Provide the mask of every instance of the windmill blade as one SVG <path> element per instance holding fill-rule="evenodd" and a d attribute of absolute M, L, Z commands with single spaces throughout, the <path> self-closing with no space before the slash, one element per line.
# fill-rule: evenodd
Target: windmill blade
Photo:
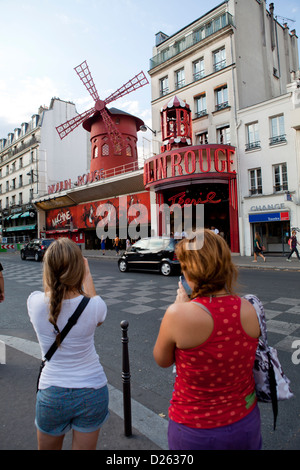
<path fill-rule="evenodd" d="M 111 118 L 108 113 L 105 107 L 100 111 L 100 112 L 104 123 L 107 130 L 108 136 L 114 147 L 116 155 L 117 154 L 126 146 L 126 143 L 122 135 L 119 131 Z"/>
<path fill-rule="evenodd" d="M 94 100 L 95 102 L 99 100 L 99 96 L 96 88 L 91 74 L 88 66 L 86 61 L 85 61 L 81 63 L 81 64 L 74 68 L 74 69 L 83 83 L 87 90 Z"/>
<path fill-rule="evenodd" d="M 143 71 L 142 71 L 134 77 L 117 90 L 104 100 L 105 104 L 107 104 L 125 95 L 130 93 L 143 86 L 149 83 Z"/>
<path fill-rule="evenodd" d="M 76 128 L 86 119 L 92 114 L 95 112 L 95 107 L 94 107 L 89 110 L 84 112 L 85 113 L 80 114 L 75 117 L 56 127 L 56 129 L 61 139 L 61 140 L 65 137 Z"/>

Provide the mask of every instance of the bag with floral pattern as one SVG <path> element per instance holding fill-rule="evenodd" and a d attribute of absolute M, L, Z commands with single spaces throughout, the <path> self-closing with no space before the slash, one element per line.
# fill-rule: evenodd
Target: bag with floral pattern
<path fill-rule="evenodd" d="M 290 389 L 290 381 L 284 373 L 277 354 L 277 350 L 268 345 L 267 336 L 267 329 L 264 309 L 262 303 L 256 296 L 250 294 L 243 296 L 254 306 L 258 318 L 261 332 L 256 353 L 253 371 L 256 387 L 256 393 L 258 401 L 263 402 L 271 402 L 272 404 L 274 419 L 274 430 L 276 427 L 276 421 L 278 413 L 278 401 L 289 399 L 294 396 Z"/>

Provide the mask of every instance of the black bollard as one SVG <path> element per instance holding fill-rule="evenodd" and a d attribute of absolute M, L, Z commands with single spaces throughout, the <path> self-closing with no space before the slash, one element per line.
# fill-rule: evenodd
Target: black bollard
<path fill-rule="evenodd" d="M 120 323 L 122 330 L 122 342 L 123 346 L 122 363 L 122 371 L 123 393 L 123 399 L 124 421 L 124 428 L 125 436 L 128 437 L 132 435 L 131 410 L 131 401 L 130 378 L 129 353 L 128 350 L 128 339 L 127 332 L 129 323 L 125 319 Z"/>

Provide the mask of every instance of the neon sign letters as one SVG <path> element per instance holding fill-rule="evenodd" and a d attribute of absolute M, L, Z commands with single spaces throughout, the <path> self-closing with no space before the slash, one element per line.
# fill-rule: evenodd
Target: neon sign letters
<path fill-rule="evenodd" d="M 144 183 L 146 187 L 160 181 L 170 178 L 177 178 L 197 174 L 210 173 L 215 172 L 221 174 L 236 174 L 236 170 L 233 168 L 234 162 L 233 157 L 235 153 L 235 148 L 227 145 L 199 145 L 201 146 L 186 147 L 182 149 L 176 149 L 170 152 L 166 152 L 151 158 L 146 161 L 144 167 Z"/>

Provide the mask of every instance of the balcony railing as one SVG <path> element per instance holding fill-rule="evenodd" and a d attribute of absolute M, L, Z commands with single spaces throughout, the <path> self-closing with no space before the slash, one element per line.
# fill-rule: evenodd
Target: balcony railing
<path fill-rule="evenodd" d="M 220 103 L 216 104 L 216 106 L 215 110 L 218 111 L 229 107 L 229 105 L 228 101 L 227 101 Z"/>
<path fill-rule="evenodd" d="M 198 111 L 196 111 L 195 116 L 195 118 L 203 117 L 203 116 L 207 115 L 207 111 L 205 108 L 204 110 Z"/>
<path fill-rule="evenodd" d="M 260 194 L 262 194 L 262 188 L 263 187 L 259 186 L 256 188 L 252 188 L 249 190 L 249 194 L 250 196 Z"/>
<path fill-rule="evenodd" d="M 274 145 L 288 141 L 286 140 L 286 136 L 285 134 L 281 134 L 283 135 L 274 136 L 270 138 L 270 145 Z"/>
<path fill-rule="evenodd" d="M 287 191 L 288 189 L 288 183 L 285 183 L 281 184 L 276 184 L 273 188 L 274 193 L 282 191 Z"/>
<path fill-rule="evenodd" d="M 199 43 L 216 32 L 229 26 L 229 25 L 233 25 L 233 19 L 232 15 L 227 12 L 223 14 L 216 17 L 203 25 L 195 31 L 193 33 L 165 49 L 152 58 L 150 60 L 150 70 L 170 59 L 198 43 Z"/>
<path fill-rule="evenodd" d="M 260 141 L 257 141 L 253 142 L 248 142 L 245 147 L 246 152 L 247 151 L 255 149 L 257 149 L 261 148 L 261 144 Z"/>

